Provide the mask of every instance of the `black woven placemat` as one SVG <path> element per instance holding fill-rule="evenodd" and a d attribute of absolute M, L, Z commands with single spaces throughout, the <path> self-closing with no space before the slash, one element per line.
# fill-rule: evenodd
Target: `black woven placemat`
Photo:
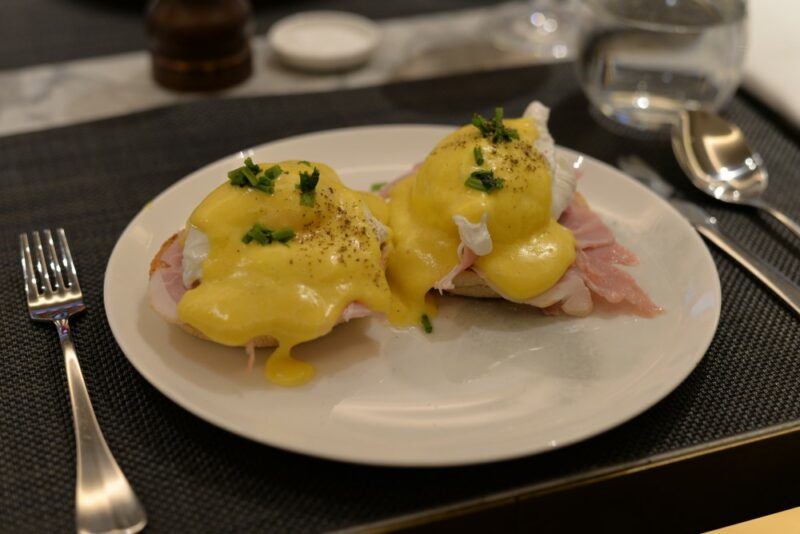
<path fill-rule="evenodd" d="M 17 247 L 18 231 L 64 225 L 72 243 L 90 311 L 75 321 L 76 343 L 97 414 L 111 447 L 148 510 L 152 532 L 213 532 L 263 530 L 315 531 L 353 525 L 674 450 L 800 418 L 800 325 L 791 312 L 730 260 L 714 251 L 724 291 L 721 326 L 705 358 L 689 378 L 662 402 L 629 423 L 586 442 L 527 459 L 476 467 L 426 470 L 365 467 L 312 459 L 260 445 L 221 431 L 177 407 L 140 377 L 117 347 L 104 318 L 101 290 L 105 265 L 117 237 L 136 212 L 162 189 L 201 165 L 242 148 L 297 133 L 344 126 L 397 122 L 460 123 L 474 111 L 488 113 L 495 104 L 504 104 L 509 115 L 518 114 L 535 97 L 553 107 L 552 131 L 559 143 L 611 162 L 620 154 L 639 153 L 689 194 L 665 142 L 630 141 L 605 132 L 589 117 L 568 65 L 475 74 L 334 93 L 195 103 L 45 132 L 0 138 L 0 297 L 3 303 L 0 334 L 0 529 L 16 532 L 67 531 L 73 520 L 74 449 L 63 365 L 54 332 L 26 319 Z M 789 212 L 800 217 L 800 187 L 794 179 L 800 160 L 796 132 L 771 122 L 756 103 L 739 94 L 727 111 L 747 132 L 768 163 L 774 179 L 768 196 Z M 795 280 L 800 279 L 800 243 L 775 224 L 749 212 L 708 205 L 728 231 Z"/>
<path fill-rule="evenodd" d="M 145 7 L 151 0 L 1 0 L 0 5 L 0 70 L 44 63 L 56 62 L 146 49 L 147 43 L 144 26 Z M 313 10 L 340 10 L 354 12 L 375 19 L 402 17 L 492 4 L 492 0 L 406 0 L 399 2 L 380 0 L 251 0 L 254 5 L 255 31 L 265 32 L 273 22 L 295 12 Z"/>

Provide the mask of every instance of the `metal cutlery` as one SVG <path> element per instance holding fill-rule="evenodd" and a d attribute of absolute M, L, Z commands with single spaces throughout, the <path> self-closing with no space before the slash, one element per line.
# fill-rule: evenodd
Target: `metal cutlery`
<path fill-rule="evenodd" d="M 755 207 L 768 213 L 800 237 L 800 224 L 761 198 L 768 185 L 768 173 L 761 156 L 749 147 L 742 131 L 734 124 L 710 112 L 699 110 L 685 110 L 680 112 L 678 121 L 672 132 L 673 151 L 680 165 L 695 186 L 707 194 L 724 202 Z"/>
<path fill-rule="evenodd" d="M 783 300 L 800 316 L 800 288 L 772 266 L 749 252 L 719 229 L 716 218 L 710 215 L 697 205 L 671 197 L 674 191 L 671 185 L 661 178 L 655 170 L 637 156 L 629 156 L 618 159 L 618 167 L 670 202 L 672 206 L 684 216 L 701 235 L 725 252 L 744 267 Z"/>
<path fill-rule="evenodd" d="M 76 509 L 76 530 L 81 533 L 98 533 L 102 532 L 135 533 L 143 529 L 147 521 L 145 513 L 139 501 L 111 453 L 98 425 L 80 368 L 70 330 L 69 317 L 86 309 L 64 229 L 57 229 L 56 233 L 61 254 L 57 253 L 52 233 L 48 230 L 42 231 L 43 239 L 37 231 L 19 236 L 21 260 L 30 319 L 52 322 L 56 327 L 64 356 L 72 409 L 77 454 Z"/>

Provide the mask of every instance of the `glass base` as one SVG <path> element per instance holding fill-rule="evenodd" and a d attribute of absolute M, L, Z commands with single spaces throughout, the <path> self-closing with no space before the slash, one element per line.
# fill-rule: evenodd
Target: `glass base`
<path fill-rule="evenodd" d="M 589 106 L 590 116 L 602 127 L 613 134 L 628 138 L 649 141 L 661 141 L 668 140 L 671 136 L 671 126 L 664 124 L 651 124 L 646 128 L 641 127 L 639 124 L 635 124 L 627 117 L 612 113 L 607 113 L 591 103 Z"/>
<path fill-rule="evenodd" d="M 618 91 L 614 92 L 598 92 L 584 86 L 584 90 L 597 113 L 603 115 L 607 121 L 612 121 L 620 126 L 621 131 L 634 130 L 661 135 L 665 132 L 669 133 L 674 126 L 678 123 L 681 110 L 708 109 L 714 110 L 715 106 L 692 100 L 679 100 L 675 98 L 637 92 Z"/>

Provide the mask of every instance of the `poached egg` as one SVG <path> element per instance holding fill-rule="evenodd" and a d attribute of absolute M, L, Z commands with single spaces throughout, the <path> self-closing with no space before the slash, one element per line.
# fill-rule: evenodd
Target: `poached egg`
<path fill-rule="evenodd" d="M 291 347 L 324 335 L 335 326 L 348 304 L 357 303 L 379 313 L 389 312 L 391 299 L 383 265 L 382 246 L 389 232 L 380 219 L 387 216 L 387 207 L 377 196 L 348 189 L 331 168 L 321 163 L 283 161 L 259 165 L 261 171 L 276 167 L 281 171 L 273 181 L 271 194 L 256 188 L 225 183 L 209 194 L 189 217 L 183 249 L 183 283 L 188 289 L 177 304 L 178 318 L 213 341 L 229 346 L 245 346 L 262 336 L 270 336 L 278 340 L 278 347 L 267 361 L 264 373 L 269 381 L 282 385 L 299 385 L 313 377 L 313 366 L 291 357 Z M 319 175 L 310 203 L 300 189 L 300 174 L 311 174 L 313 168 Z M 280 235 L 276 240 L 254 239 L 245 236 Z"/>
<path fill-rule="evenodd" d="M 576 178 L 571 169 L 556 162 L 554 142 L 547 129 L 548 108 L 534 101 L 520 119 L 503 119 L 499 116 L 483 130 L 476 125 L 464 126 L 441 140 L 415 172 L 395 184 L 391 190 L 389 204 L 389 224 L 393 230 L 392 249 L 387 265 L 387 277 L 396 294 L 389 317 L 394 323 L 416 324 L 422 315 L 434 312 L 436 307 L 428 295 L 429 290 L 458 266 L 463 248 L 468 247 L 477 257 L 473 265 L 491 287 L 512 300 L 524 301 L 543 293 L 557 282 L 575 260 L 575 241 L 572 233 L 556 221 L 570 201 L 575 190 Z M 472 178 L 477 176 L 486 178 L 483 189 Z M 505 135 L 494 135 L 500 129 Z"/>

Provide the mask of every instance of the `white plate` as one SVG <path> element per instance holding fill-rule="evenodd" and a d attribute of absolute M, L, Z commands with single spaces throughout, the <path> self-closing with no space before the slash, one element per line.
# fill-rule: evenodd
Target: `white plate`
<path fill-rule="evenodd" d="M 208 165 L 173 185 L 145 207 L 123 232 L 109 260 L 105 281 L 105 306 L 111 328 L 124 353 L 143 376 L 168 397 L 195 414 L 220 427 L 269 445 L 326 458 L 370 464 L 432 466 L 467 464 L 512 458 L 556 448 L 594 435 L 634 417 L 672 391 L 699 362 L 713 337 L 720 311 L 720 286 L 714 263 L 700 238 L 670 206 L 639 184 L 605 164 L 585 157 L 579 189 L 616 233 L 619 240 L 638 255 L 642 263 L 631 271 L 665 313 L 654 319 L 598 313 L 586 318 L 548 317 L 526 307 L 504 303 L 444 297 L 433 335 L 392 329 L 379 319 L 361 319 L 339 327 L 322 339 L 300 346 L 297 353 L 317 366 L 317 378 L 300 388 L 282 388 L 266 383 L 260 372 L 247 373 L 245 352 L 202 341 L 164 323 L 149 308 L 146 300 L 148 264 L 162 242 L 184 224 L 190 212 L 246 153 L 258 161 L 301 159 L 329 162 L 349 185 L 359 189 L 397 176 L 423 157 L 451 127 L 405 125 L 352 128 L 300 136 L 266 144 Z M 576 159 L 576 153 L 560 148 L 561 153 Z"/>

